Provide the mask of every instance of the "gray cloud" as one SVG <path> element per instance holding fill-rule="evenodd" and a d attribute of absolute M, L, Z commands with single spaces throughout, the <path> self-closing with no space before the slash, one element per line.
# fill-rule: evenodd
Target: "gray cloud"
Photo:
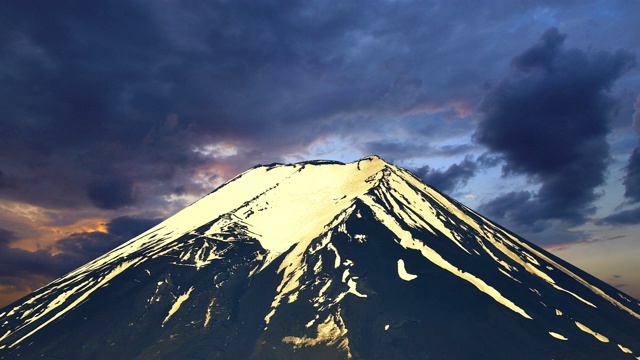
<path fill-rule="evenodd" d="M 640 202 L 640 146 L 635 148 L 630 157 L 626 168 L 627 172 L 624 181 L 625 191 L 624 196 L 632 202 Z"/>
<path fill-rule="evenodd" d="M 606 136 L 615 101 L 608 93 L 615 80 L 635 65 L 635 57 L 624 49 L 616 52 L 587 52 L 577 49 L 565 49 L 563 45 L 566 36 L 553 27 L 545 32 L 538 43 L 514 58 L 512 62 L 513 73 L 489 91 L 479 108 L 482 118 L 474 135 L 475 139 L 503 158 L 506 163 L 503 169 L 505 173 L 523 174 L 542 184 L 537 194 L 517 193 L 506 194 L 486 204 L 483 209 L 521 225 L 539 226 L 539 221 L 556 219 L 575 224 L 583 223 L 595 210 L 592 204 L 598 197 L 595 188 L 603 184 L 609 157 Z M 511 208 L 500 209 L 501 203 Z"/>
<path fill-rule="evenodd" d="M 127 239 L 132 238 L 140 234 L 156 225 L 160 222 L 160 219 L 149 219 L 137 217 L 122 216 L 113 219 L 106 225 L 108 233 L 114 235 L 122 237 Z"/>
<path fill-rule="evenodd" d="M 640 224 L 640 208 L 636 208 L 634 209 L 626 210 L 615 213 L 598 220 L 596 223 L 598 225 L 627 225 Z"/>
<path fill-rule="evenodd" d="M 41 249 L 33 252 L 9 246 L 9 242 L 0 235 L 0 257 L 0 293 L 9 293 L 17 291 L 32 291 L 43 285 L 45 281 L 50 281 L 54 278 L 59 276 L 83 264 L 75 256 L 71 256 L 64 254 L 58 254 L 54 255 L 48 250 Z M 0 232 L 6 232 L 6 229 Z"/>
<path fill-rule="evenodd" d="M 117 217 L 106 224 L 108 232 L 91 232 L 75 233 L 65 238 L 57 240 L 53 247 L 29 251 L 9 246 L 18 239 L 13 232 L 0 228 L 0 292 L 32 291 L 52 280 L 100 256 L 158 223 L 160 219 L 150 219 L 131 217 Z"/>
<path fill-rule="evenodd" d="M 93 204 L 98 207 L 104 209 L 117 209 L 134 203 L 134 191 L 132 182 L 128 179 L 109 176 L 93 181 L 87 185 L 87 195 Z"/>
<path fill-rule="evenodd" d="M 640 202 L 640 145 L 635 147 L 628 161 L 626 169 L 626 174 L 624 180 L 625 191 L 624 196 L 632 202 Z M 637 133 L 640 134 L 640 96 L 638 96 L 634 105 L 635 112 L 633 114 L 632 126 Z"/>
<path fill-rule="evenodd" d="M 443 192 L 450 192 L 467 184 L 468 180 L 474 176 L 478 169 L 478 165 L 469 157 L 467 157 L 458 164 L 453 164 L 445 170 L 440 170 L 434 169 L 426 165 L 415 170 L 414 173 L 420 177 L 429 185 L 434 187 Z"/>
<path fill-rule="evenodd" d="M 633 149 L 625 168 L 626 172 L 624 176 L 623 183 L 625 189 L 624 194 L 627 204 L 634 204 L 640 202 L 640 144 Z M 640 208 L 620 211 L 611 214 L 597 221 L 596 225 L 627 225 L 640 223 Z M 640 96 L 638 96 L 634 105 L 635 111 L 633 114 L 632 126 L 636 132 L 640 134 L 640 130 L 638 126 L 640 125 Z"/>
<path fill-rule="evenodd" d="M 73 256 L 81 265 L 107 252 L 121 244 L 140 234 L 159 223 L 160 219 L 149 219 L 134 217 L 123 216 L 115 218 L 106 224 L 107 232 L 91 232 L 75 233 L 65 238 L 56 241 L 54 247 L 66 256 Z"/>
<path fill-rule="evenodd" d="M 0 173 L 0 188 L 8 188 L 13 187 L 15 186 L 14 181 L 15 180 L 8 178 L 1 170 Z"/>
<path fill-rule="evenodd" d="M 17 239 L 14 232 L 4 229 L 0 228 L 0 246 L 5 246 L 10 244 Z"/>
<path fill-rule="evenodd" d="M 455 116 L 452 103 L 461 109 L 476 102 L 477 85 L 487 76 L 499 73 L 499 54 L 483 52 L 482 35 L 470 30 L 485 24 L 486 19 L 507 19 L 523 7 L 507 5 L 491 9 L 467 3 L 465 10 L 455 4 L 414 1 L 399 3 L 379 1 L 331 5 L 321 2 L 295 1 L 267 1 L 249 6 L 239 2 L 176 3 L 168 1 L 146 2 L 136 1 L 93 4 L 65 1 L 42 4 L 4 2 L 1 7 L 0 109 L 0 164 L 4 179 L 13 179 L 15 187 L 0 186 L 1 197 L 47 207 L 80 207 L 89 205 L 109 209 L 136 205 L 148 198 L 171 194 L 177 188 L 206 193 L 189 177 L 199 168 L 224 161 L 194 153 L 192 147 L 218 143 L 237 143 L 242 152 L 226 162 L 241 171 L 257 163 L 280 161 L 285 154 L 302 152 L 313 142 L 331 135 L 355 137 L 375 119 L 378 123 L 424 111 L 439 111 L 447 117 Z M 416 120 L 393 125 L 416 135 L 432 138 L 471 130 L 470 121 L 444 124 Z M 471 52 L 475 54 L 473 64 L 457 61 Z M 129 196 L 128 182 L 135 184 L 136 196 Z M 103 178 L 106 168 L 112 180 L 95 180 Z"/>

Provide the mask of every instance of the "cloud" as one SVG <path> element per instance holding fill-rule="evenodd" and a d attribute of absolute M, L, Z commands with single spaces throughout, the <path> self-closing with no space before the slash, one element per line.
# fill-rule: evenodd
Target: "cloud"
<path fill-rule="evenodd" d="M 551 72 L 556 68 L 555 64 L 558 53 L 563 50 L 562 48 L 566 35 L 560 34 L 557 28 L 549 28 L 541 37 L 539 43 L 531 47 L 520 55 L 516 56 L 512 61 L 512 66 L 523 71 L 528 72 L 537 68 L 540 68 L 547 72 Z"/>
<path fill-rule="evenodd" d="M 634 209 L 626 210 L 615 213 L 598 220 L 595 225 L 627 225 L 640 224 L 640 207 Z"/>
<path fill-rule="evenodd" d="M 431 145 L 417 140 L 415 134 L 409 138 L 400 140 L 391 140 L 371 141 L 363 144 L 362 149 L 365 154 L 375 154 L 380 156 L 388 161 L 393 162 L 397 160 L 405 160 L 413 158 L 422 158 L 442 156 L 449 157 L 468 153 L 476 148 L 471 144 L 449 145 Z"/>
<path fill-rule="evenodd" d="M 632 119 L 632 126 L 636 133 L 640 134 L 640 94 L 636 99 L 634 106 L 635 111 L 634 111 Z"/>
<path fill-rule="evenodd" d="M 41 249 L 33 252 L 9 246 L 17 239 L 11 232 L 0 228 L 0 293 L 10 293 L 18 291 L 32 291 L 43 285 L 43 281 L 49 281 L 58 276 L 60 276 L 81 264 L 72 256 L 61 254 L 54 255 L 48 250 Z"/>
<path fill-rule="evenodd" d="M 538 233 L 550 227 L 552 223 L 539 218 L 538 213 L 541 210 L 536 207 L 537 203 L 536 195 L 529 191 L 517 191 L 507 192 L 481 204 L 479 208 L 480 212 L 491 218 L 511 222 L 522 228 L 525 224 L 526 232 L 533 233 Z"/>
<path fill-rule="evenodd" d="M 598 197 L 595 189 L 603 184 L 609 159 L 609 150 L 606 137 L 609 131 L 608 126 L 616 101 L 608 93 L 614 82 L 623 74 L 635 65 L 635 57 L 627 51 L 607 52 L 588 52 L 577 49 L 565 49 L 564 44 L 565 36 L 553 27 L 544 33 L 538 43 L 513 58 L 511 74 L 489 90 L 479 107 L 481 119 L 473 138 L 504 160 L 503 174 L 523 174 L 542 185 L 537 193 L 517 192 L 506 194 L 484 205 L 484 209 L 521 225 L 540 227 L 539 221 L 560 220 L 575 224 L 583 223 L 596 210 L 592 204 Z"/>
<path fill-rule="evenodd" d="M 640 146 L 634 149 L 630 157 L 626 168 L 627 172 L 624 181 L 625 191 L 624 196 L 629 199 L 632 203 L 640 202 Z"/>
<path fill-rule="evenodd" d="M 98 207 L 104 209 L 117 209 L 134 203 L 134 193 L 133 184 L 129 179 L 110 176 L 92 182 L 87 185 L 87 195 L 93 204 Z"/>
<path fill-rule="evenodd" d="M 108 232 L 89 232 L 75 233 L 65 238 L 57 240 L 51 247 L 30 251 L 9 246 L 18 239 L 13 232 L 0 228 L 0 293 L 12 293 L 18 291 L 32 291 L 52 280 L 100 256 L 158 223 L 160 219 L 149 219 L 125 216 L 112 219 L 106 226 Z"/>
<path fill-rule="evenodd" d="M 11 188 L 15 186 L 13 179 L 8 178 L 1 170 L 0 173 L 0 188 Z"/>
<path fill-rule="evenodd" d="M 122 216 L 112 219 L 106 226 L 107 232 L 88 232 L 76 233 L 55 242 L 54 247 L 65 255 L 77 258 L 79 263 L 83 264 L 107 252 L 125 242 L 149 229 L 159 223 L 161 219 L 149 219 L 137 217 Z"/>
<path fill-rule="evenodd" d="M 54 246 L 66 255 L 77 257 L 79 262 L 83 264 L 102 255 L 121 244 L 142 233 L 159 223 L 160 219 L 149 219 L 134 217 L 122 216 L 111 220 L 106 226 L 107 232 L 90 232 L 76 233 L 57 241 Z"/>
<path fill-rule="evenodd" d="M 632 203 L 640 202 L 640 145 L 635 147 L 628 161 L 626 169 L 626 174 L 624 180 L 625 191 L 624 196 L 629 199 Z M 640 96 L 638 96 L 634 104 L 634 109 L 632 125 L 636 133 L 640 134 Z"/>
<path fill-rule="evenodd" d="M 426 165 L 415 170 L 414 173 L 425 181 L 429 185 L 434 187 L 443 192 L 450 192 L 457 188 L 461 187 L 467 184 L 468 180 L 474 176 L 478 169 L 478 165 L 469 157 L 464 157 L 466 158 L 459 163 L 450 165 L 446 170 L 440 170 L 434 169 Z"/>
<path fill-rule="evenodd" d="M 431 138 L 471 131 L 469 120 L 443 123 L 441 118 L 462 118 L 475 101 L 477 85 L 496 68 L 496 55 L 486 53 L 479 39 L 485 36 L 465 29 L 478 27 L 483 20 L 452 4 L 441 4 L 435 13 L 432 4 L 413 0 L 402 4 L 382 1 L 335 6 L 305 1 L 265 2 L 249 7 L 237 2 L 196 2 L 181 5 L 170 1 L 134 1 L 79 5 L 72 1 L 53 4 L 2 3 L 0 30 L 3 56 L 0 60 L 0 113 L 4 114 L 0 129 L 0 197 L 51 208 L 77 208 L 88 206 L 110 209 L 139 205 L 172 195 L 177 188 L 201 194 L 209 190 L 195 184 L 191 176 L 212 164 L 225 164 L 240 172 L 258 163 L 281 161 L 287 156 L 303 154 L 314 141 L 337 134 L 354 140 L 354 152 L 369 140 L 363 134 L 373 121 L 388 123 L 399 118 L 412 117 L 416 120 L 393 123 L 389 127 Z M 233 142 L 239 153 L 224 159 L 197 153 L 191 149 Z M 517 6 L 502 6 L 494 11 L 492 18 L 507 18 L 523 10 Z M 453 60 L 474 52 L 474 65 Z M 101 180 L 106 170 L 115 172 L 114 178 Z M 7 188 L 5 179 L 12 179 L 15 187 Z M 132 197 L 128 183 L 135 184 Z"/>
<path fill-rule="evenodd" d="M 87 232 L 83 233 L 76 233 L 59 240 L 55 244 L 55 248 L 63 252 L 64 256 L 73 258 L 76 265 L 68 269 L 71 270 L 77 266 L 81 265 L 98 257 L 126 241 L 124 238 L 107 233 L 99 232 Z"/>
<path fill-rule="evenodd" d="M 626 204 L 634 204 L 640 202 L 640 144 L 633 149 L 625 168 L 626 172 L 623 180 L 623 184 L 625 189 L 624 196 L 626 200 Z M 614 213 L 597 221 L 596 225 L 610 225 L 614 224 L 621 225 L 640 224 L 640 208 L 625 210 Z M 638 96 L 634 105 L 635 111 L 633 114 L 632 128 L 640 135 L 640 96 Z"/>
<path fill-rule="evenodd" d="M 125 238 L 132 238 L 142 233 L 156 225 L 160 222 L 160 219 L 149 219 L 137 217 L 121 216 L 111 220 L 106 226 L 108 233 Z"/>
<path fill-rule="evenodd" d="M 500 156 L 495 154 L 493 154 L 490 152 L 484 152 L 486 153 L 482 153 L 478 158 L 477 161 L 480 166 L 484 168 L 490 168 L 498 165 L 501 161 Z"/>
<path fill-rule="evenodd" d="M 167 199 L 193 199 L 211 190 L 212 186 L 255 164 L 303 157 L 311 145 L 335 137 L 345 141 L 344 157 L 354 156 L 364 150 L 401 163 L 415 158 L 462 156 L 478 149 L 476 145 L 442 145 L 466 141 L 474 126 L 473 104 L 478 104 L 478 87 L 486 78 L 502 78 L 509 59 L 520 51 L 521 41 L 542 32 L 549 22 L 532 21 L 546 9 L 535 3 L 467 4 L 463 7 L 453 3 L 369 1 L 365 7 L 351 2 L 337 6 L 305 1 L 267 1 L 250 7 L 238 2 L 205 2 L 134 1 L 93 4 L 7 2 L 1 3 L 0 114 L 0 198 L 50 209 L 105 210 L 111 217 L 117 211 L 159 213 L 170 206 L 177 210 L 185 204 Z M 586 209 L 606 162 L 606 118 L 614 102 L 605 92 L 631 61 L 627 53 L 587 52 L 565 48 L 565 35 L 553 31 L 512 61 L 513 73 L 490 91 L 483 104 L 480 137 L 493 155 L 476 159 L 479 167 L 493 166 L 501 155 L 506 171 L 526 174 L 543 185 L 538 193 L 531 195 L 536 217 L 567 217 L 573 208 Z M 441 169 L 423 169 L 426 177 L 440 186 L 453 189 L 471 179 L 474 168 L 463 162 Z M 554 4 L 554 19 L 570 12 L 573 20 L 591 12 L 593 6 Z M 575 178 L 576 192 L 567 192 L 567 177 Z M 193 149 L 228 149 L 232 144 L 234 152 L 197 151 Z M 554 214 L 552 210 L 568 208 L 567 214 Z M 521 115 L 512 109 L 523 103 Z M 586 158 L 592 160 L 589 177 Z M 510 127 L 507 118 L 516 119 Z"/>
<path fill-rule="evenodd" d="M 6 246 L 10 244 L 17 239 L 14 232 L 4 229 L 0 228 L 0 246 Z"/>

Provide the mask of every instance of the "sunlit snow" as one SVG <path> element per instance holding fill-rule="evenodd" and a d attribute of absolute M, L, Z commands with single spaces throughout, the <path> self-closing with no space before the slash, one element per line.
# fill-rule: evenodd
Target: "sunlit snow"
<path fill-rule="evenodd" d="M 623 351 L 625 353 L 630 353 L 628 354 L 634 353 L 631 350 L 619 344 L 616 345 L 621 349 L 619 350 Z"/>
<path fill-rule="evenodd" d="M 565 341 L 569 339 L 560 334 L 553 332 L 549 332 L 549 333 L 551 336 L 560 340 L 564 340 Z"/>
<path fill-rule="evenodd" d="M 409 281 L 413 280 L 417 278 L 417 275 L 408 273 L 405 267 L 404 260 L 400 258 L 397 262 L 398 268 L 398 274 L 400 278 L 404 280 Z"/>
<path fill-rule="evenodd" d="M 193 290 L 192 286 L 187 292 L 177 297 L 176 301 L 175 301 L 164 320 L 162 323 L 163 328 L 165 324 L 177 311 L 178 311 L 183 302 L 187 300 Z"/>
<path fill-rule="evenodd" d="M 587 333 L 592 335 L 602 342 L 609 342 L 609 339 L 605 336 L 590 329 L 590 328 L 583 324 L 577 321 L 575 321 L 576 326 L 581 330 Z"/>

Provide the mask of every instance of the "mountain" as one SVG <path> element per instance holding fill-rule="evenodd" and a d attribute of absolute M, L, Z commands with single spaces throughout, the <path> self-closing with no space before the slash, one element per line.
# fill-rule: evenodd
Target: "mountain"
<path fill-rule="evenodd" d="M 0 359 L 460 359 L 640 359 L 640 303 L 634 299 L 521 238 L 425 184 L 409 172 L 373 156 L 348 164 L 326 161 L 257 166 L 231 180 L 184 210 L 112 251 L 62 277 L 0 311 Z"/>

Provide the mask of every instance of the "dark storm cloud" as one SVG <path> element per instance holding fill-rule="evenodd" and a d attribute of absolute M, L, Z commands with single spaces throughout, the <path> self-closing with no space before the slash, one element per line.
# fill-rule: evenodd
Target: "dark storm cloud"
<path fill-rule="evenodd" d="M 458 164 L 454 164 L 445 170 L 440 170 L 434 169 L 426 165 L 415 170 L 414 173 L 424 180 L 429 185 L 434 187 L 443 192 L 450 192 L 459 187 L 466 185 L 469 179 L 473 177 L 478 169 L 478 166 L 471 158 L 467 157 Z"/>
<path fill-rule="evenodd" d="M 143 10 L 129 2 L 84 3 L 71 1 L 59 3 L 4 3 L 2 33 L 5 39 L 3 49 L 3 68 L 0 73 L 7 86 L 2 87 L 3 98 L 13 100 L 2 104 L 2 108 L 8 130 L 28 147 L 41 153 L 47 154 L 62 147 L 73 147 L 101 140 L 111 130 L 108 122 L 112 121 L 119 104 L 118 99 L 132 83 L 148 75 L 148 57 L 157 56 L 160 45 L 156 29 L 144 14 Z"/>
<path fill-rule="evenodd" d="M 539 226 L 538 222 L 556 219 L 575 224 L 584 222 L 595 210 L 591 203 L 599 197 L 594 189 L 604 183 L 609 154 L 606 136 L 615 101 L 608 93 L 614 81 L 635 65 L 635 57 L 624 49 L 616 52 L 588 52 L 577 49 L 566 49 L 563 44 L 566 36 L 553 27 L 545 32 L 538 43 L 514 58 L 512 62 L 513 73 L 489 91 L 479 107 L 482 117 L 474 136 L 477 141 L 502 157 L 506 164 L 503 169 L 505 173 L 523 174 L 542 184 L 537 194 L 522 192 L 506 194 L 486 204 L 483 208 L 495 216 L 505 217 L 520 225 Z"/>
<path fill-rule="evenodd" d="M 108 232 L 91 232 L 75 233 L 56 242 L 52 248 L 40 249 L 33 252 L 8 246 L 18 240 L 13 232 L 0 228 L 0 291 L 11 292 L 17 291 L 34 290 L 45 283 L 70 271 L 100 256 L 135 236 L 147 230 L 158 223 L 159 219 L 150 219 L 131 217 L 118 217 L 106 224 Z M 55 253 L 51 252 L 55 249 Z"/>
<path fill-rule="evenodd" d="M 485 19 L 502 19 L 522 10 L 520 6 L 504 6 L 492 13 L 482 6 L 467 3 L 464 10 L 450 3 L 371 1 L 366 4 L 295 1 L 227 2 L 116 1 L 104 2 L 67 1 L 38 3 L 10 2 L 0 3 L 0 114 L 0 165 L 6 179 L 15 179 L 15 189 L 0 186 L 0 196 L 41 206 L 66 207 L 89 205 L 110 209 L 133 204 L 150 197 L 169 194 L 180 187 L 202 192 L 190 179 L 197 167 L 220 161 L 194 152 L 194 147 L 228 140 L 241 145 L 242 153 L 232 160 L 239 171 L 257 163 L 277 161 L 284 154 L 296 153 L 323 136 L 357 134 L 374 117 L 387 120 L 420 109 L 439 109 L 453 101 L 471 103 L 478 83 L 494 69 L 497 55 L 484 53 L 475 30 Z M 417 135 L 438 137 L 448 126 L 413 129 L 414 125 L 405 125 Z M 473 66 L 450 61 L 471 52 L 475 53 Z M 142 193 L 130 197 L 128 185 L 117 181 L 132 181 Z M 106 169 L 113 172 L 118 180 L 99 182 Z M 344 118 L 359 119 L 346 128 Z"/>
<path fill-rule="evenodd" d="M 3 39 L 0 76 L 0 94 L 3 98 L 0 108 L 3 118 L 0 127 L 0 160 L 7 164 L 5 174 L 14 178 L 18 186 L 6 196 L 34 204 L 56 207 L 81 205 L 91 199 L 97 206 L 112 208 L 131 202 L 122 192 L 115 191 L 116 200 L 105 199 L 103 195 L 119 187 L 114 183 L 90 183 L 112 164 L 134 162 L 156 149 L 141 148 L 143 138 L 156 123 L 166 103 L 158 102 L 149 108 L 131 107 L 138 93 L 152 96 L 159 91 L 154 86 L 154 64 L 162 59 L 164 42 L 157 35 L 158 29 L 141 7 L 131 2 L 109 2 L 91 3 L 72 1 L 53 3 L 2 3 L 0 35 Z"/>
<path fill-rule="evenodd" d="M 117 209 L 134 203 L 134 191 L 132 182 L 128 179 L 109 176 L 92 182 L 87 185 L 87 195 L 93 204 L 98 207 L 104 209 Z"/>
<path fill-rule="evenodd" d="M 541 69 L 547 72 L 552 72 L 556 67 L 554 63 L 556 62 L 557 54 L 563 50 L 562 48 L 566 35 L 559 33 L 558 29 L 552 28 L 543 33 L 539 43 L 533 46 L 512 60 L 512 64 L 515 68 L 525 72 L 533 71 L 536 69 Z"/>

